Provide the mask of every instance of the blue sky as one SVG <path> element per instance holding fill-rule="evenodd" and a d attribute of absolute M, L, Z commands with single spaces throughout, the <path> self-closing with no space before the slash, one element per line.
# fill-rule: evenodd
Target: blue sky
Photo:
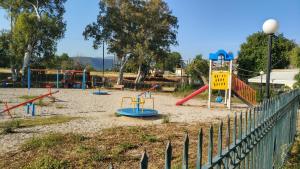
<path fill-rule="evenodd" d="M 172 51 L 179 51 L 185 59 L 192 58 L 197 54 L 203 54 L 206 58 L 210 52 L 214 52 L 221 48 L 236 54 L 239 49 L 241 43 L 245 42 L 247 36 L 255 32 L 260 31 L 264 21 L 269 18 L 274 18 L 278 20 L 280 24 L 279 32 L 284 34 L 287 38 L 295 40 L 299 45 L 300 41 L 300 0 L 211 0 L 166 0 L 172 10 L 174 15 L 178 17 L 179 23 L 178 38 L 179 46 L 172 46 Z M 72 56 L 78 55 L 96 57 L 102 56 L 102 50 L 93 50 L 91 41 L 84 41 L 82 33 L 86 25 L 96 20 L 98 12 L 98 0 L 68 0 L 66 4 L 66 10 L 65 19 L 67 22 L 67 30 L 64 39 L 60 40 L 58 44 L 58 54 L 65 52 Z M 4 10 L 0 9 L 0 29 L 9 28 L 9 24 Z"/>

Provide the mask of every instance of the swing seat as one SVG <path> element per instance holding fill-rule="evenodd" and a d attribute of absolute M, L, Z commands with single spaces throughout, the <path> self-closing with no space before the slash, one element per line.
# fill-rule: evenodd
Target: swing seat
<path fill-rule="evenodd" d="M 216 99 L 217 104 L 218 103 L 221 103 L 223 100 L 224 99 L 220 96 L 219 95 Z"/>

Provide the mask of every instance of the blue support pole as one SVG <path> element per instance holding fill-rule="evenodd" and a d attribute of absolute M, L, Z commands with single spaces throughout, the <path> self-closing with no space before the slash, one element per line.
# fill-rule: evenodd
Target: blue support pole
<path fill-rule="evenodd" d="M 32 108 L 32 116 L 35 116 L 35 104 L 33 103 L 31 104 Z"/>
<path fill-rule="evenodd" d="M 31 81 L 31 73 L 30 66 L 28 66 L 28 70 L 27 74 L 28 72 L 27 80 L 28 94 L 29 95 L 30 95 L 30 91 Z"/>
<path fill-rule="evenodd" d="M 30 103 L 27 103 L 26 106 L 26 113 L 29 114 L 30 108 Z"/>
<path fill-rule="evenodd" d="M 139 95 L 135 98 L 137 99 L 136 102 L 136 111 L 138 114 L 140 107 L 140 99 Z"/>
<path fill-rule="evenodd" d="M 83 73 L 82 86 L 82 90 L 85 90 L 86 88 L 86 69 L 84 69 Z"/>

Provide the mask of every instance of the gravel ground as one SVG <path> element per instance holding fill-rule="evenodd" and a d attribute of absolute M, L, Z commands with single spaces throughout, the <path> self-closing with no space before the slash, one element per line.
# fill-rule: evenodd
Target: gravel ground
<path fill-rule="evenodd" d="M 102 130 L 100 129 L 121 126 L 145 125 L 162 124 L 162 116 L 156 118 L 140 119 L 125 117 L 119 117 L 115 116 L 116 110 L 120 108 L 121 100 L 122 97 L 133 97 L 141 92 L 127 91 L 108 91 L 110 95 L 92 95 L 93 90 L 65 89 L 60 89 L 58 93 L 54 95 L 57 100 L 56 102 L 44 107 L 37 107 L 37 116 L 44 116 L 63 115 L 79 117 L 84 117 L 82 118 L 61 124 L 18 129 L 16 133 L 4 135 L 0 135 L 0 154 L 17 150 L 18 148 L 26 139 L 46 133 L 51 132 L 58 132 L 67 133 L 71 132 L 89 134 L 95 133 Z M 232 112 L 228 110 L 221 104 L 212 103 L 213 109 L 208 109 L 206 100 L 195 99 L 189 100 L 185 106 L 175 106 L 176 101 L 180 99 L 175 97 L 170 94 L 156 93 L 151 94 L 155 100 L 155 109 L 162 115 L 168 115 L 171 122 L 182 122 L 186 123 L 205 122 L 209 122 L 224 118 L 229 114 L 246 108 L 247 106 L 243 104 L 233 104 Z M 23 95 L 27 95 L 27 89 L 0 89 L 0 100 L 3 102 L 8 102 L 9 105 L 14 105 L 23 101 L 19 97 Z M 32 118 L 24 113 L 24 106 L 13 111 L 14 116 L 18 118 Z M 31 89 L 30 94 L 33 95 L 40 95 L 46 93 L 48 89 Z M 4 121 L 10 118 L 5 114 L 0 114 L 0 121 Z M 147 108 L 152 108 L 152 103 L 148 100 L 144 107 Z M 123 107 L 130 107 L 129 102 L 125 102 Z M 4 109 L 4 104 L 0 102 L 0 110 Z"/>

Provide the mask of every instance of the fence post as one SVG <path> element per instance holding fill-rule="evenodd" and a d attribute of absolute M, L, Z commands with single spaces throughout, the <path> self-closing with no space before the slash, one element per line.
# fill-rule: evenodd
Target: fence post
<path fill-rule="evenodd" d="M 189 140 L 188 133 L 186 133 L 184 139 L 183 154 L 182 169 L 188 169 L 188 160 L 189 144 Z"/>
<path fill-rule="evenodd" d="M 144 150 L 140 163 L 140 169 L 147 169 L 148 167 L 148 157 L 146 151 L 147 150 Z"/>
<path fill-rule="evenodd" d="M 219 126 L 218 135 L 218 156 L 221 157 L 222 155 L 222 141 L 223 143 L 222 139 L 223 141 L 222 136 L 223 123 L 222 120 Z M 217 166 L 218 169 L 221 169 L 221 165 L 219 163 Z"/>
<path fill-rule="evenodd" d="M 171 165 L 172 155 L 172 148 L 171 143 L 169 140 L 166 147 L 165 156 L 165 169 L 171 169 Z"/>
<path fill-rule="evenodd" d="M 213 151 L 213 126 L 211 126 L 209 132 L 209 136 L 208 151 L 208 164 L 211 165 L 212 165 Z"/>
<path fill-rule="evenodd" d="M 198 135 L 198 142 L 197 161 L 196 167 L 197 169 L 201 169 L 202 167 L 202 152 L 203 146 L 202 148 L 203 144 L 203 132 L 202 128 L 201 128 Z"/>

